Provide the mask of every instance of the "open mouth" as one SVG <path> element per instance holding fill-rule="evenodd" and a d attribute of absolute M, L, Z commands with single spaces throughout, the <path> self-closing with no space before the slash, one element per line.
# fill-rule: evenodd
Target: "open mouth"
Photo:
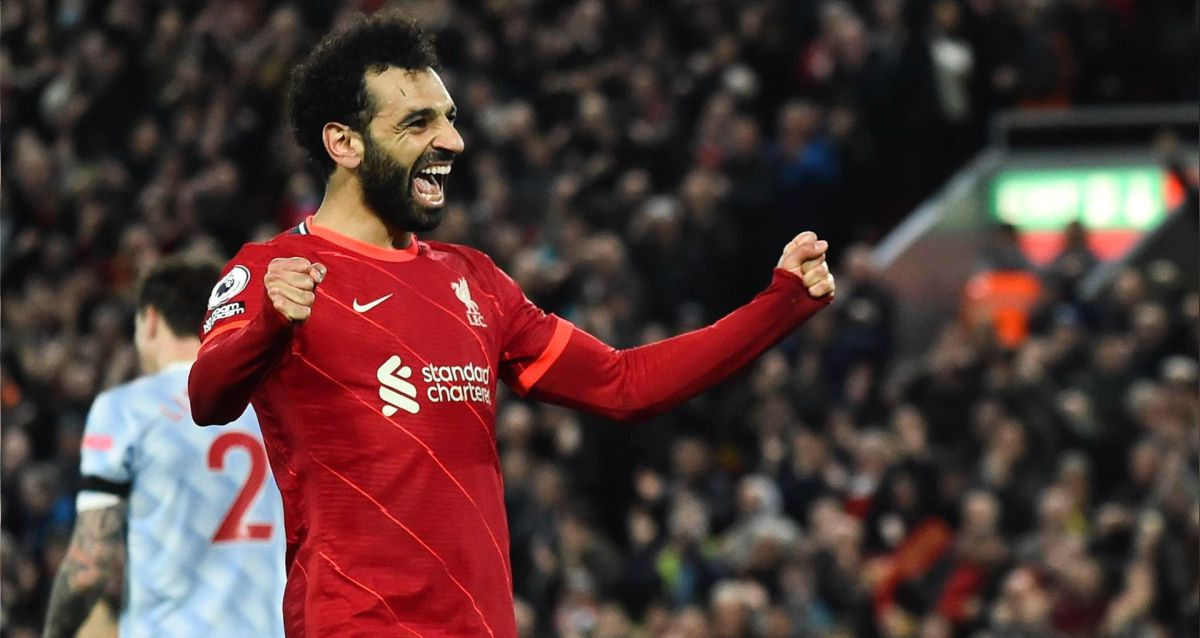
<path fill-rule="evenodd" d="M 451 171 L 451 166 L 447 164 L 425 166 L 414 174 L 412 182 L 412 190 L 414 198 L 424 207 L 439 207 L 444 204 L 445 198 L 444 186 L 447 178 Z"/>

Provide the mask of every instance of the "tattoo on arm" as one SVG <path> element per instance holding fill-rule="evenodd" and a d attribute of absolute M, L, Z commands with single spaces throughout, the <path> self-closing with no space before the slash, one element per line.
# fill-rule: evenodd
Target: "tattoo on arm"
<path fill-rule="evenodd" d="M 43 638 L 73 637 L 122 565 L 125 550 L 126 506 L 122 503 L 115 506 L 81 512 L 78 517 L 70 544 L 56 575 L 51 592 Z"/>

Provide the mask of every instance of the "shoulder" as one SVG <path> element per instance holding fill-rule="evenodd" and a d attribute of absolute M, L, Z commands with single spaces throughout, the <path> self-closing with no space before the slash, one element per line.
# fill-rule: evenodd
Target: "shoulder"
<path fill-rule="evenodd" d="M 456 270 L 462 270 L 477 276 L 492 277 L 501 270 L 487 254 L 477 249 L 465 245 L 433 241 L 424 242 L 426 249 L 426 254 L 430 259 L 442 261 Z"/>
<path fill-rule="evenodd" d="M 471 280 L 470 290 L 476 290 L 495 300 L 501 306 L 506 308 L 514 304 L 519 304 L 525 300 L 525 296 L 519 285 L 485 253 L 477 249 L 462 245 L 437 242 L 427 242 L 431 258 L 444 260 L 449 268 Z"/>
<path fill-rule="evenodd" d="M 128 382 L 103 391 L 96 395 L 92 403 L 92 411 L 110 413 L 119 411 L 120 407 L 127 404 L 129 399 L 136 393 L 135 386 L 141 379 Z"/>
<path fill-rule="evenodd" d="M 457 258 L 478 263 L 485 263 L 495 267 L 489 256 L 477 249 L 465 245 L 436 241 L 423 241 L 419 242 L 427 247 L 426 253 L 429 257 L 434 259 Z"/>
<path fill-rule="evenodd" d="M 240 262 L 265 263 L 277 257 L 293 254 L 296 250 L 304 248 L 304 241 L 305 236 L 292 229 L 263 242 L 251 242 L 244 244 L 238 252 L 230 262 L 228 267 L 233 267 Z"/>
<path fill-rule="evenodd" d="M 181 375 L 171 370 L 161 372 L 141 377 L 114 387 L 99 394 L 95 400 L 95 404 L 113 410 L 130 414 L 135 413 L 147 406 L 158 406 L 163 400 L 168 400 L 175 394 L 184 390 L 186 386 L 186 374 Z"/>
<path fill-rule="evenodd" d="M 128 421 L 130 416 L 136 411 L 137 405 L 143 401 L 147 385 L 143 377 L 114 387 L 99 393 L 92 402 L 88 417 L 88 427 L 100 427 L 109 426 Z"/>
<path fill-rule="evenodd" d="M 463 245 L 437 242 L 425 242 L 428 244 L 430 257 L 445 260 L 452 269 L 465 275 L 479 284 L 481 290 L 508 300 L 521 299 L 525 296 L 516 282 L 493 261 L 489 255 L 477 249 Z"/>
<path fill-rule="evenodd" d="M 209 309 L 213 309 L 225 301 L 232 299 L 248 286 L 250 282 L 263 277 L 270 262 L 275 258 L 294 256 L 300 253 L 301 247 L 296 240 L 303 237 L 290 231 L 263 242 L 245 243 L 232 259 L 228 261 L 223 269 L 221 277 L 215 285 L 210 296 Z"/>

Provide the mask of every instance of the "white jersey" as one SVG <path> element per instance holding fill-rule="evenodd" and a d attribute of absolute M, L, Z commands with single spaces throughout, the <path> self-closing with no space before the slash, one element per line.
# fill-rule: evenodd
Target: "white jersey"
<path fill-rule="evenodd" d="M 176 364 L 157 374 L 138 379 L 98 395 L 89 413 L 82 447 L 81 470 L 86 490 L 103 489 L 119 492 L 128 486 L 128 523 L 126 575 L 119 630 L 121 638 L 160 637 L 282 637 L 282 599 L 285 582 L 283 513 L 280 496 L 267 462 L 257 421 L 251 408 L 228 426 L 200 428 L 191 420 L 186 392 L 190 364 Z"/>

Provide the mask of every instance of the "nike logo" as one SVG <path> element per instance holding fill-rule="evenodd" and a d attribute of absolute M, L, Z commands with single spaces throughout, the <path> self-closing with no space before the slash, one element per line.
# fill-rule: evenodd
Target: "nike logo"
<path fill-rule="evenodd" d="M 360 313 L 364 313 L 374 308 L 390 298 L 393 294 L 389 294 L 365 304 L 359 304 L 355 298 L 352 304 L 354 310 Z"/>

